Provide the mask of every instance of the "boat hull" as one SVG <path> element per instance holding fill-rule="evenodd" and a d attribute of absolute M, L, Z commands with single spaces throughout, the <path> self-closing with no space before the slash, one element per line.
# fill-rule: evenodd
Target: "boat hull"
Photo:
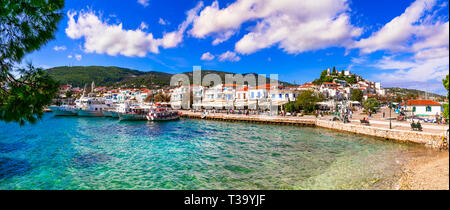
<path fill-rule="evenodd" d="M 120 121 L 143 121 L 147 120 L 146 115 L 134 114 L 118 113 Z"/>
<path fill-rule="evenodd" d="M 117 112 L 112 111 L 111 113 L 111 117 L 115 118 L 119 118 L 119 113 Z"/>
<path fill-rule="evenodd" d="M 68 109 L 59 107 L 49 107 L 49 109 L 53 112 L 55 116 L 76 116 L 77 114 L 77 112 L 76 111 L 72 109 Z"/>
<path fill-rule="evenodd" d="M 180 119 L 180 115 L 172 115 L 174 116 L 161 117 L 147 116 L 147 120 L 152 121 L 169 121 L 178 120 Z"/>
<path fill-rule="evenodd" d="M 106 117 L 112 117 L 112 112 L 114 111 L 103 111 L 103 115 Z"/>
<path fill-rule="evenodd" d="M 82 110 L 76 110 L 76 111 L 78 115 L 78 116 L 87 117 L 104 117 L 104 116 L 103 112 L 99 111 Z"/>

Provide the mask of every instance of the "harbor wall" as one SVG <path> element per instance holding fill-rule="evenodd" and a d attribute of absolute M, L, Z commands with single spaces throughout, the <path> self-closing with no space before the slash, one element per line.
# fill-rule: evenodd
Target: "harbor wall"
<path fill-rule="evenodd" d="M 338 121 L 334 121 L 313 119 L 291 118 L 259 116 L 231 115 L 210 115 L 204 116 L 200 113 L 187 113 L 183 112 L 181 117 L 190 118 L 196 118 L 201 119 L 234 122 L 260 123 L 265 124 L 294 125 L 298 126 L 319 127 L 340 131 L 377 137 L 402 142 L 414 143 L 433 148 L 439 148 L 444 134 L 429 133 L 425 132 L 402 130 L 389 129 L 372 126 L 352 124 L 347 123 L 345 124 Z"/>
<path fill-rule="evenodd" d="M 316 126 L 330 129 L 340 131 L 344 131 L 353 133 L 366 135 L 404 142 L 420 144 L 430 147 L 435 148 L 439 148 L 443 137 L 443 134 L 428 133 L 424 132 L 403 130 L 399 130 L 383 128 L 369 126 L 365 125 L 345 124 L 340 122 L 332 121 L 320 120 L 316 120 Z"/>

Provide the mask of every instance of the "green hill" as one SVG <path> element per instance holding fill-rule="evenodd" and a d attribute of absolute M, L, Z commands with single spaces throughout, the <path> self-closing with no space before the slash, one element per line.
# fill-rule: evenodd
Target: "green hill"
<path fill-rule="evenodd" d="M 47 69 L 47 72 L 62 84 L 71 84 L 74 86 L 82 87 L 86 84 L 90 84 L 93 80 L 97 86 L 127 87 L 140 87 L 145 86 L 149 88 L 165 86 L 169 86 L 172 74 L 162 72 L 152 71 L 147 72 L 124 68 L 116 67 L 94 66 L 74 66 L 72 67 L 64 66 Z M 215 73 L 219 75 L 224 82 L 225 80 L 225 74 L 231 74 L 223 71 L 206 70 L 202 70 L 202 77 L 210 73 Z M 185 72 L 190 78 L 192 84 L 192 72 Z M 289 83 L 279 82 L 287 86 L 292 85 Z M 249 73 L 255 75 L 255 73 Z"/>
<path fill-rule="evenodd" d="M 398 95 L 403 97 L 416 98 L 426 98 L 438 101 L 443 101 L 445 98 L 446 97 L 438 94 L 432 93 L 431 93 L 420 90 L 403 88 L 396 87 L 393 87 L 389 88 L 384 88 L 388 91 L 387 92 Z"/>

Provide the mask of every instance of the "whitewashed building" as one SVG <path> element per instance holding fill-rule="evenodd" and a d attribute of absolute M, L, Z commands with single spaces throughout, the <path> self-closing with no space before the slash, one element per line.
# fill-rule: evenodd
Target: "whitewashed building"
<path fill-rule="evenodd" d="M 405 103 L 401 104 L 406 110 L 411 111 L 412 111 L 414 115 L 428 116 L 441 115 L 442 109 L 442 104 L 439 103 L 431 100 L 410 100 Z"/>

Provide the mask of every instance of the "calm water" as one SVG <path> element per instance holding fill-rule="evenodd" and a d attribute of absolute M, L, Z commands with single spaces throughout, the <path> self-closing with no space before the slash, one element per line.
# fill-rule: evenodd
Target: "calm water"
<path fill-rule="evenodd" d="M 324 129 L 269 125 L 234 123 L 185 119 L 175 122 L 122 122 L 109 118 L 55 117 L 51 114 L 46 114 L 43 120 L 35 125 L 28 125 L 21 127 L 16 124 L 0 122 L 0 189 L 373 189 L 391 188 L 404 158 L 409 152 L 423 149 L 415 146 L 389 142 L 369 137 L 336 132 Z"/>

